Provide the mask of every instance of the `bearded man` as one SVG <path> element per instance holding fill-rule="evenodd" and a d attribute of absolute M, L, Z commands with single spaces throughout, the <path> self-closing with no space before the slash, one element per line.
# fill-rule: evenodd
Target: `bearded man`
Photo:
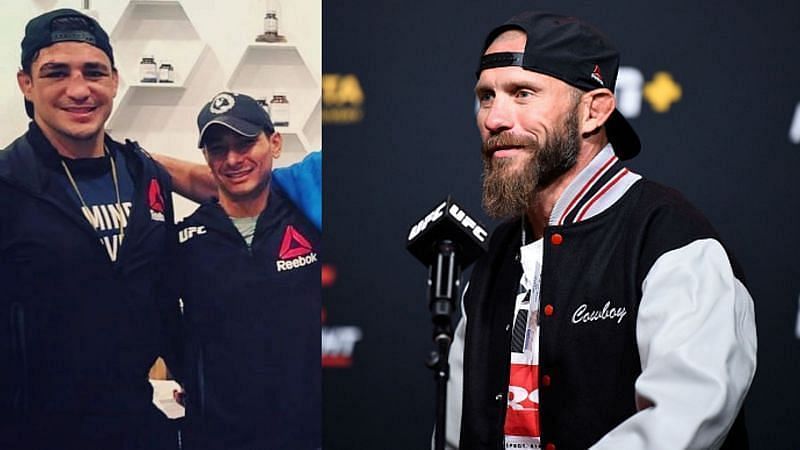
<path fill-rule="evenodd" d="M 627 169 L 621 162 L 640 153 L 639 137 L 617 109 L 613 93 L 620 55 L 600 32 L 575 18 L 527 11 L 488 33 L 477 74 L 478 125 L 483 143 L 484 178 L 483 203 L 489 215 L 509 219 L 493 233 L 488 252 L 475 266 L 463 299 L 463 309 L 450 356 L 452 375 L 449 387 L 448 445 L 465 449 L 573 449 L 746 448 L 748 444 L 741 407 L 756 369 L 756 338 L 753 302 L 743 282 L 743 275 L 707 220 L 676 191 L 654 183 Z"/>

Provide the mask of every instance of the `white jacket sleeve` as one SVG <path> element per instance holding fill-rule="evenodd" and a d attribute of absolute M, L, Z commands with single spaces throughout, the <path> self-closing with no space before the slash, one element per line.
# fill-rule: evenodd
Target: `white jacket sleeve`
<path fill-rule="evenodd" d="M 596 449 L 697 449 L 717 448 L 721 445 L 741 406 L 755 372 L 757 345 L 753 301 L 744 285 L 735 277 L 726 253 L 718 240 L 702 239 L 662 255 L 651 268 L 642 285 L 643 294 L 637 318 L 637 341 L 643 370 L 635 384 L 636 403 L 638 412 L 612 430 L 591 448 Z"/>

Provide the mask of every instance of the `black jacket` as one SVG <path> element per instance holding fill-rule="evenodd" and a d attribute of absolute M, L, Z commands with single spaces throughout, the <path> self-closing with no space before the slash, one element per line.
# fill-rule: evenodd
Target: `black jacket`
<path fill-rule="evenodd" d="M 177 261 L 173 265 L 180 274 L 174 277 L 184 303 L 184 317 L 188 342 L 185 384 L 187 396 L 187 422 L 183 436 L 186 449 L 310 449 L 320 447 L 321 396 L 320 337 L 321 276 L 319 259 L 320 233 L 288 202 L 274 190 L 270 193 L 267 207 L 258 218 L 254 238 L 249 248 L 229 217 L 217 203 L 205 204 L 178 226 L 180 239 Z"/>
<path fill-rule="evenodd" d="M 6 439 L 13 435 L 22 442 L 58 442 L 61 449 L 87 442 L 88 436 L 99 437 L 97 442 L 111 442 L 141 424 L 153 413 L 152 391 L 148 381 L 148 370 L 159 355 L 168 356 L 168 335 L 178 321 L 177 302 L 167 299 L 158 291 L 170 245 L 176 241 L 168 175 L 132 141 L 121 144 L 107 138 L 106 145 L 119 158 L 125 158 L 136 192 L 124 242 L 115 264 L 111 262 L 96 233 L 56 177 L 63 176 L 59 155 L 33 121 L 28 131 L 0 153 L 0 365 L 0 426 Z"/>

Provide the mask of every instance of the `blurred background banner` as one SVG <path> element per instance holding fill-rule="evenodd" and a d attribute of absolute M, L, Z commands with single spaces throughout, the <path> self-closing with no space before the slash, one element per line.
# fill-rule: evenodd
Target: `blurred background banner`
<path fill-rule="evenodd" d="M 800 161 L 800 9 L 798 2 L 733 2 L 721 0 L 668 2 L 584 1 L 505 1 L 500 9 L 491 3 L 448 0 L 416 3 L 389 1 L 332 1 L 324 3 L 322 121 L 327 148 L 324 172 L 326 256 L 323 326 L 324 404 L 325 449 L 419 449 L 429 447 L 434 413 L 434 381 L 423 361 L 433 347 L 425 287 L 426 271 L 404 248 L 409 227 L 449 193 L 492 228 L 496 225 L 480 214 L 480 140 L 475 125 L 474 75 L 485 33 L 521 10 L 542 9 L 581 17 L 605 32 L 622 52 L 621 69 L 616 93 L 620 107 L 642 138 L 643 152 L 628 165 L 643 176 L 679 189 L 711 220 L 745 271 L 756 308 L 759 343 L 759 368 L 745 406 L 752 448 L 800 449 L 800 387 L 800 329 L 798 303 L 800 295 L 798 165 Z"/>

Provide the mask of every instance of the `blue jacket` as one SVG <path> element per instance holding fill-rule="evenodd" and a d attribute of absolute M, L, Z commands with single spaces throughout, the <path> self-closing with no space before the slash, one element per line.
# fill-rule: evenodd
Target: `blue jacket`
<path fill-rule="evenodd" d="M 278 168 L 273 171 L 273 178 L 276 182 L 278 188 L 283 191 L 317 228 L 321 231 L 322 223 L 322 151 L 317 151 L 309 154 L 300 162 L 285 168 Z"/>

